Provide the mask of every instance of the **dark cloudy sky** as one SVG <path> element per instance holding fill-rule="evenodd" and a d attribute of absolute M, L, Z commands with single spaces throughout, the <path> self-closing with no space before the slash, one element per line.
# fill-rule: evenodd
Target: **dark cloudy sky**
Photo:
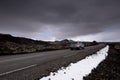
<path fill-rule="evenodd" d="M 0 0 L 0 33 L 4 33 L 11 34 L 15 36 L 25 37 L 40 40 L 47 40 L 49 41 L 54 40 L 69 39 L 87 41 L 91 41 L 95 40 L 100 41 L 120 41 L 120 0 Z"/>

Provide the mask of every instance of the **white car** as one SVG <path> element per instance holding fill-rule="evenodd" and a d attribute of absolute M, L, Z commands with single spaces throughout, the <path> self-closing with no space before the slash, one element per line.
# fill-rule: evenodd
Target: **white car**
<path fill-rule="evenodd" d="M 73 50 L 77 50 L 84 49 L 84 44 L 81 42 L 72 42 L 70 46 L 70 49 Z"/>

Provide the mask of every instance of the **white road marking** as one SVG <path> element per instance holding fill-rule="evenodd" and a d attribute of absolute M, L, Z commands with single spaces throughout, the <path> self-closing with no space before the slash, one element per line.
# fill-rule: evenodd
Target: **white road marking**
<path fill-rule="evenodd" d="M 38 64 L 35 64 L 25 67 L 14 70 L 2 73 L 0 75 L 1 76 L 8 74 L 15 72 L 26 69 L 32 67 L 36 66 Z"/>

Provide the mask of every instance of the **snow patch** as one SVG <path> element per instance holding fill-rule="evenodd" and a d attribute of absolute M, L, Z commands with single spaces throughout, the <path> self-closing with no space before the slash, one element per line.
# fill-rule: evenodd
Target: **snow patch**
<path fill-rule="evenodd" d="M 51 72 L 49 76 L 41 78 L 40 80 L 83 80 L 83 77 L 91 73 L 92 69 L 96 68 L 100 62 L 104 60 L 108 54 L 107 53 L 109 49 L 109 46 L 106 46 L 106 47 L 97 52 L 95 53 L 97 54 L 94 54 L 85 58 L 86 59 L 81 60 L 76 63 L 71 63 L 66 69 L 62 68 L 56 72 L 54 73 Z"/>

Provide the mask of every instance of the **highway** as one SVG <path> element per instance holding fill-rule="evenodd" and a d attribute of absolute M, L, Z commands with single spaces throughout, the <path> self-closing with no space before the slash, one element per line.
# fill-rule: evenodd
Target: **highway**
<path fill-rule="evenodd" d="M 0 56 L 0 76 L 6 75 L 14 72 L 30 68 L 31 67 L 33 67 L 46 62 L 57 59 L 57 58 L 66 57 L 72 56 L 78 54 L 80 54 L 82 56 L 84 54 L 88 54 L 90 50 L 91 51 L 93 52 L 102 47 L 106 45 L 100 44 L 102 45 L 99 45 L 87 47 L 85 49 L 81 50 L 74 50 L 72 51 L 68 49 L 62 50 L 50 51 L 44 52 L 30 53 L 28 54 L 14 55 Z"/>

